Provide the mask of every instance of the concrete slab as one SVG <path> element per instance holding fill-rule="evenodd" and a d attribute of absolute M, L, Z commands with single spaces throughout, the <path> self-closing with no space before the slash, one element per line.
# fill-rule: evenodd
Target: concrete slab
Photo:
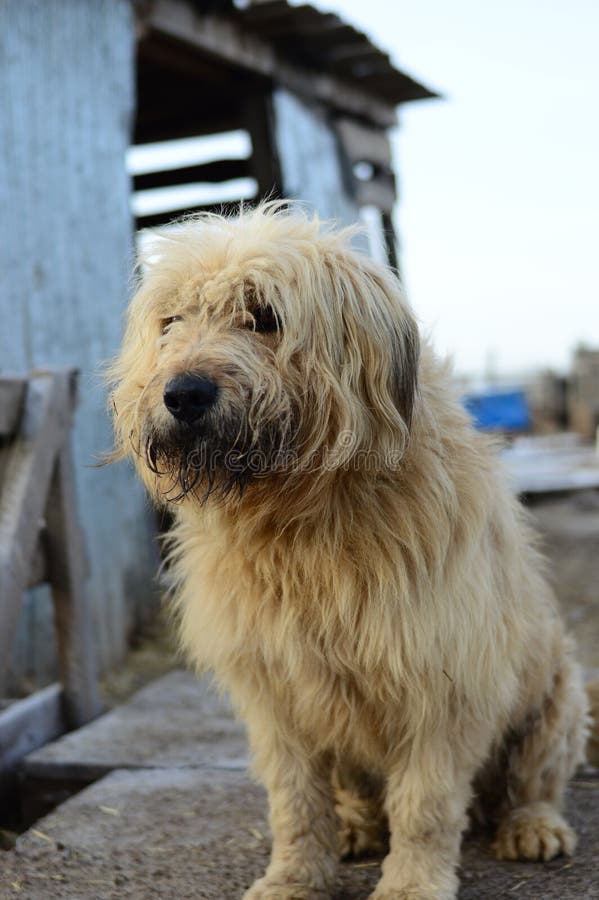
<path fill-rule="evenodd" d="M 583 442 L 579 435 L 572 433 L 561 433 L 557 434 L 517 437 L 514 442 L 502 455 L 515 490 L 519 493 L 536 494 L 554 493 L 570 491 L 584 491 L 599 488 L 599 455 L 595 446 Z"/>
<path fill-rule="evenodd" d="M 241 772 L 223 770 L 171 769 L 116 771 L 82 791 L 19 838 L 16 849 L 1 856 L 0 897 L 27 900 L 112 900 L 126 898 L 141 900 L 237 900 L 267 864 L 269 849 L 265 794 Z M 486 839 L 465 841 L 459 900 L 593 900 L 599 897 L 599 781 L 588 780 L 572 784 L 567 810 L 580 835 L 580 846 L 574 859 L 558 859 L 548 864 L 498 863 L 491 857 Z M 335 900 L 365 900 L 379 874 L 379 862 L 373 861 L 342 865 Z"/>
<path fill-rule="evenodd" d="M 248 763 L 244 726 L 234 720 L 229 703 L 211 688 L 209 679 L 200 679 L 188 672 L 174 671 L 149 684 L 125 703 L 84 727 L 28 755 L 23 762 L 20 792 L 22 817 L 27 824 L 33 822 L 82 789 L 115 769 L 192 768 L 205 766 L 243 771 Z"/>
<path fill-rule="evenodd" d="M 117 768 L 196 767 L 207 766 L 244 770 L 248 764 L 244 727 L 234 720 L 228 702 L 212 690 L 208 679 L 200 679 L 188 672 L 174 671 L 153 682 L 134 695 L 132 699 L 91 723 L 28 755 L 23 768 L 25 778 L 84 779 L 92 781 Z"/>

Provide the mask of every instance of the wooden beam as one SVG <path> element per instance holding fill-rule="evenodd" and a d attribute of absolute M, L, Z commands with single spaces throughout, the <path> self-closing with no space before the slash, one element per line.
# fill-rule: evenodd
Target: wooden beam
<path fill-rule="evenodd" d="M 201 14 L 182 0 L 155 0 L 144 12 L 144 26 L 151 33 L 160 33 L 194 47 L 218 60 L 224 60 L 236 67 L 244 68 L 274 80 L 299 95 L 315 98 L 333 108 L 346 110 L 384 127 L 396 125 L 395 105 L 380 100 L 376 95 L 321 71 L 312 72 L 281 59 L 271 44 L 248 32 L 235 22 L 212 14 Z"/>
<path fill-rule="evenodd" d="M 167 104 L 159 108 L 158 112 L 147 116 L 142 107 L 140 108 L 134 130 L 133 141 L 135 145 L 202 136 L 239 129 L 242 125 L 243 117 L 241 110 L 228 106 L 219 110 L 207 109 L 202 106 L 190 106 L 183 110 L 174 109 Z"/>
<path fill-rule="evenodd" d="M 187 184 L 209 182 L 222 182 L 238 178 L 252 176 L 252 168 L 250 159 L 237 159 L 218 160 L 213 162 L 160 171 L 141 174 L 134 176 L 133 183 L 134 191 Z"/>
<path fill-rule="evenodd" d="M 257 182 L 259 196 L 267 197 L 282 197 L 282 175 L 276 140 L 274 134 L 274 114 L 271 90 L 249 94 L 244 105 L 244 120 L 243 124 L 249 133 L 252 141 L 251 173 Z"/>

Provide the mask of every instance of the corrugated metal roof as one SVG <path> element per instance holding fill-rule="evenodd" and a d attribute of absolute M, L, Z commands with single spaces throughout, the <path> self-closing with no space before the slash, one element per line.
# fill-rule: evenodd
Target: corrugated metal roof
<path fill-rule="evenodd" d="M 323 12 L 308 4 L 293 6 L 284 0 L 268 0 L 251 3 L 244 8 L 239 8 L 230 0 L 192 0 L 198 12 L 223 14 L 232 19 L 246 31 L 271 43 L 282 57 L 314 72 L 321 71 L 354 84 L 385 101 L 394 105 L 416 100 L 440 96 L 392 64 L 389 56 L 371 42 L 367 35 L 346 22 L 336 14 Z"/>

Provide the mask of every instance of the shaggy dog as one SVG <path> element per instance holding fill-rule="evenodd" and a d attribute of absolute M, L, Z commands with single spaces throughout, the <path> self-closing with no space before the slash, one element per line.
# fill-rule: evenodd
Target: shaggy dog
<path fill-rule="evenodd" d="M 560 813 L 566 782 L 583 755 L 587 710 L 580 672 L 561 626 L 526 517 L 506 485 L 488 439 L 475 431 L 449 382 L 447 370 L 419 337 L 416 322 L 392 272 L 351 250 L 348 232 L 337 233 L 294 207 L 269 203 L 233 219 L 201 215 L 158 237 L 144 258 L 138 290 L 131 304 L 122 352 L 112 370 L 118 456 L 130 454 L 156 502 L 169 503 L 176 521 L 170 538 L 182 643 L 194 664 L 214 671 L 247 724 L 256 770 L 268 790 L 273 844 L 270 868 L 246 893 L 246 900 L 302 900 L 331 896 L 339 855 L 379 849 L 389 832 L 389 849 L 372 900 L 447 900 L 456 896 L 460 842 L 469 807 L 496 822 L 495 851 L 500 858 L 542 860 L 573 851 L 576 837 Z"/>

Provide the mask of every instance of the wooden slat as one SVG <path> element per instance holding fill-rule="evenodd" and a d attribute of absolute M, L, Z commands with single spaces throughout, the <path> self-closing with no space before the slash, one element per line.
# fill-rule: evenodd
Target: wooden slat
<path fill-rule="evenodd" d="M 29 380 L 19 435 L 7 446 L 0 449 L 0 454 L 4 457 L 2 490 L 0 496 L 0 695 L 4 693 L 7 666 L 14 638 L 24 590 L 27 584 L 31 565 L 37 544 L 56 453 L 63 442 L 70 426 L 72 414 L 72 401 L 70 388 L 73 372 L 37 373 Z"/>
<path fill-rule="evenodd" d="M 218 160 L 213 162 L 136 175 L 133 180 L 134 190 L 143 190 L 163 187 L 205 182 L 216 183 L 238 178 L 247 177 L 252 174 L 250 160 L 237 158 Z"/>
<path fill-rule="evenodd" d="M 346 118 L 337 118 L 334 124 L 345 154 L 352 164 L 361 161 L 367 161 L 390 171 L 392 164 L 391 148 L 387 133 L 379 129 L 369 128 L 353 120 Z"/>
<path fill-rule="evenodd" d="M 234 82 L 236 72 L 227 64 L 199 56 L 196 50 L 190 45 L 183 45 L 178 41 L 166 39 L 162 36 L 145 35 L 139 46 L 138 68 L 137 75 L 138 80 L 145 75 L 148 65 L 155 69 L 169 72 L 168 82 L 175 78 L 180 82 L 192 82 L 197 90 L 209 82 L 211 92 L 218 91 Z M 156 93 L 160 95 L 160 85 Z M 168 84 L 169 89 L 174 85 Z"/>
<path fill-rule="evenodd" d="M 79 727 L 97 716 L 101 709 L 97 691 L 94 646 L 85 588 L 87 564 L 83 533 L 78 521 L 73 458 L 68 437 L 59 452 L 48 495 L 46 515 L 45 545 L 49 579 L 51 584 L 58 648 L 59 677 L 64 687 L 64 708 L 66 721 L 69 728 Z"/>
<path fill-rule="evenodd" d="M 26 380 L 22 378 L 9 376 L 0 376 L 0 437 L 7 437 L 13 434 L 17 426 L 21 413 L 26 390 Z"/>
<path fill-rule="evenodd" d="M 141 105 L 135 127 L 133 141 L 136 145 L 141 144 L 195 137 L 230 131 L 240 128 L 243 116 L 243 109 L 233 104 L 227 104 L 226 108 L 215 109 L 211 106 L 188 104 L 184 109 L 172 104 L 165 100 L 161 103 L 156 99 L 152 111 L 145 111 L 145 107 Z"/>
<path fill-rule="evenodd" d="M 355 178 L 355 200 L 360 207 L 365 206 L 375 206 L 385 213 L 392 213 L 396 198 L 395 184 L 392 176 L 382 176 L 373 178 L 368 181 L 361 181 Z"/>
<path fill-rule="evenodd" d="M 385 127 L 396 125 L 395 102 L 386 102 L 364 90 L 358 85 L 354 86 L 321 71 L 313 73 L 282 60 L 273 45 L 249 33 L 235 21 L 214 15 L 200 15 L 181 0 L 155 0 L 147 11 L 145 24 L 150 30 L 194 46 L 203 52 L 237 67 L 245 68 L 273 79 L 302 96 L 312 96 L 335 108 L 345 109 Z"/>
<path fill-rule="evenodd" d="M 177 210 L 167 211 L 137 218 L 137 228 L 153 228 L 167 225 L 172 223 L 184 216 L 205 212 L 226 215 L 233 215 L 237 214 L 241 201 L 230 202 L 193 207 Z M 257 202 L 257 198 L 244 200 L 244 205 L 251 206 Z"/>

